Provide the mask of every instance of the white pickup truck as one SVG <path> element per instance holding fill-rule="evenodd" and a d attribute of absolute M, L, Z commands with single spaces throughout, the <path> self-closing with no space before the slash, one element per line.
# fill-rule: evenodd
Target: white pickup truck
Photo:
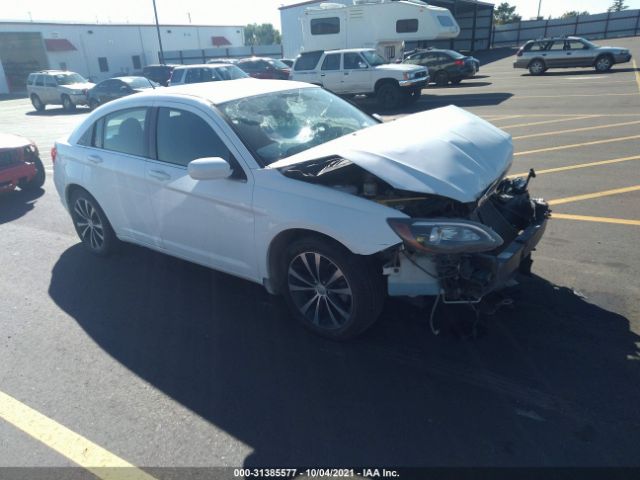
<path fill-rule="evenodd" d="M 428 84 L 429 76 L 427 67 L 407 64 L 389 64 L 372 49 L 350 49 L 304 52 L 295 60 L 290 79 L 319 85 L 339 95 L 354 95 L 363 94 L 376 97 L 381 109 L 391 109 L 397 107 L 403 102 L 415 101 L 420 98 L 422 89 Z"/>

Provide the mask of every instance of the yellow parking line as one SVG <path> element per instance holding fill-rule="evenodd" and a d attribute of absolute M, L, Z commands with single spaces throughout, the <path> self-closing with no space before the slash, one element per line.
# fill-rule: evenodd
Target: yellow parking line
<path fill-rule="evenodd" d="M 628 161 L 636 160 L 640 160 L 640 154 L 635 156 L 625 157 L 621 158 L 585 163 L 553 168 L 540 170 L 536 170 L 536 174 L 539 175 L 549 173 L 554 173 L 558 172 L 604 165 L 618 163 Z M 514 174 L 507 176 L 510 178 L 523 177 L 528 175 L 528 171 L 523 173 Z"/>
<path fill-rule="evenodd" d="M 493 115 L 485 115 L 484 117 L 491 120 L 492 121 L 498 121 L 522 117 L 522 115 L 497 115 L 499 116 Z"/>
<path fill-rule="evenodd" d="M 632 136 L 622 137 L 595 141 L 576 144 L 564 145 L 553 147 L 548 147 L 544 148 L 514 153 L 514 156 L 519 156 L 532 154 L 537 153 L 560 150 L 600 144 L 608 143 L 631 140 L 640 138 L 640 135 L 636 135 Z"/>
<path fill-rule="evenodd" d="M 640 184 L 635 186 L 627 187 L 616 189 L 592 193 L 557 199 L 552 200 L 548 201 L 549 205 L 557 205 L 575 202 L 585 200 L 626 193 L 640 190 Z"/>
<path fill-rule="evenodd" d="M 616 218 L 602 217 L 587 216 L 555 213 L 552 213 L 552 219 L 559 219 L 583 221 L 591 222 L 606 223 L 628 225 L 640 226 L 640 220 L 620 219 Z"/>
<path fill-rule="evenodd" d="M 635 78 L 638 88 L 640 94 L 640 71 L 639 71 L 635 61 L 635 59 L 631 61 L 635 70 Z"/>
<path fill-rule="evenodd" d="M 547 136 L 558 135 L 562 134 L 579 132 L 595 130 L 599 129 L 610 128 L 633 125 L 640 124 L 640 120 L 635 120 L 637 121 L 633 121 L 618 123 L 586 127 L 571 129 L 549 132 L 538 133 L 513 137 L 514 140 L 518 139 L 535 138 L 533 137 Z"/>
<path fill-rule="evenodd" d="M 503 126 L 499 126 L 499 128 L 504 129 L 523 127 L 533 126 L 547 124 L 572 121 L 577 120 L 597 118 L 602 115 L 586 115 L 584 116 L 566 117 L 564 118 L 549 120 L 527 123 L 516 124 Z M 496 119 L 491 120 L 496 122 Z"/>
<path fill-rule="evenodd" d="M 89 440 L 4 393 L 0 391 L 0 417 L 75 463 L 90 471 L 99 478 L 105 480 L 156 480 L 148 474 Z"/>

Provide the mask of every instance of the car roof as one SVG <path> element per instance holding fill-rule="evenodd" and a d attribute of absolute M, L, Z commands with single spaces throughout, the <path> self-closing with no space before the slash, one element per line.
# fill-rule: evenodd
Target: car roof
<path fill-rule="evenodd" d="M 192 68 L 213 68 L 222 67 L 227 68 L 233 64 L 225 63 L 220 62 L 222 63 L 214 63 L 198 64 L 182 65 L 178 66 L 173 70 L 178 70 Z"/>
<path fill-rule="evenodd" d="M 320 88 L 309 83 L 286 80 L 272 80 L 262 79 L 245 78 L 220 82 L 208 82 L 173 86 L 168 89 L 157 89 L 136 95 L 137 98 L 144 98 L 141 96 L 155 96 L 159 97 L 184 96 L 196 97 L 210 102 L 215 105 L 243 98 L 269 93 L 290 90 L 300 88 Z"/>

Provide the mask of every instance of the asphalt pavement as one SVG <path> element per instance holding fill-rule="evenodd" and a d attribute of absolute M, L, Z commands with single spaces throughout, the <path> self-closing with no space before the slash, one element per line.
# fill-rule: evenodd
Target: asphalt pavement
<path fill-rule="evenodd" d="M 54 106 L 36 115 L 27 99 L 0 100 L 0 131 L 27 135 L 37 142 L 49 173 L 43 192 L 30 195 L 18 191 L 0 196 L 0 467 L 70 467 L 84 461 L 112 465 L 117 458 L 156 478 L 186 478 L 188 471 L 171 472 L 170 467 L 401 466 L 454 466 L 547 467 L 640 466 L 640 247 L 640 69 L 633 63 L 615 66 L 607 75 L 588 70 L 554 70 L 539 78 L 512 68 L 512 54 L 483 65 L 477 77 L 454 87 L 429 87 L 414 107 L 385 115 L 386 121 L 407 113 L 454 104 L 485 118 L 514 136 L 515 156 L 511 174 L 524 174 L 532 167 L 539 171 L 529 190 L 551 202 L 554 216 L 534 256 L 533 275 L 505 293 L 514 303 L 491 316 L 483 316 L 475 338 L 468 337 L 474 313 L 465 307 L 439 309 L 436 319 L 444 333 L 434 337 L 428 325 L 428 306 L 395 299 L 388 301 L 380 321 L 362 338 L 342 345 L 315 337 L 294 322 L 280 299 L 269 296 L 260 286 L 135 246 L 126 246 L 111 259 L 95 258 L 83 250 L 52 185 L 49 149 L 88 113 L 82 107 L 71 115 Z M 99 470 L 30 470 L 31 478 L 95 475 Z M 629 48 L 640 61 L 640 38 L 606 41 Z M 374 112 L 376 106 L 363 100 L 362 107 Z"/>

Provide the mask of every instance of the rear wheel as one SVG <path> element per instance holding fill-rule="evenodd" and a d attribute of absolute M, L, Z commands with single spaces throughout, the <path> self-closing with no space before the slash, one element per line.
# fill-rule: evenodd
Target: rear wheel
<path fill-rule="evenodd" d="M 21 181 L 19 184 L 20 189 L 26 191 L 32 191 L 40 189 L 44 185 L 45 179 L 45 171 L 44 166 L 42 162 L 38 157 L 34 161 L 36 169 L 36 173 L 32 179 L 28 181 Z"/>
<path fill-rule="evenodd" d="M 604 55 L 597 58 L 595 63 L 595 67 L 596 71 L 601 72 L 606 72 L 610 70 L 613 65 L 613 61 L 611 57 L 608 55 Z"/>
<path fill-rule="evenodd" d="M 449 81 L 448 74 L 444 71 L 440 71 L 435 74 L 434 79 L 436 85 L 441 86 L 445 86 L 447 85 Z"/>
<path fill-rule="evenodd" d="M 396 108 L 399 104 L 401 100 L 401 93 L 399 86 L 392 83 L 385 83 L 379 87 L 376 93 L 377 101 L 381 108 L 386 109 L 391 109 Z"/>
<path fill-rule="evenodd" d="M 320 335 L 337 340 L 345 340 L 357 336 L 373 324 L 379 315 L 385 298 L 382 277 L 379 272 L 375 272 L 367 258 L 352 254 L 342 246 L 313 236 L 298 240 L 289 246 L 286 253 L 284 268 L 286 283 L 284 291 L 287 303 L 293 314 L 305 327 Z"/>
<path fill-rule="evenodd" d="M 85 247 L 92 253 L 99 256 L 106 256 L 113 252 L 117 243 L 117 239 L 109 222 L 106 216 L 96 200 L 87 192 L 83 190 L 76 190 L 71 196 L 69 205 L 72 219 L 77 233 Z"/>
<path fill-rule="evenodd" d="M 544 62 L 541 60 L 535 59 L 537 60 L 534 60 L 530 63 L 528 68 L 531 75 L 540 75 L 544 73 L 547 69 Z"/>
<path fill-rule="evenodd" d="M 31 100 L 32 104 L 36 111 L 40 112 L 45 110 L 45 105 L 41 100 L 38 95 L 34 94 L 31 95 Z"/>
<path fill-rule="evenodd" d="M 68 95 L 63 95 L 61 99 L 64 110 L 69 111 L 74 111 L 76 107 L 77 106 L 73 103 Z"/>

